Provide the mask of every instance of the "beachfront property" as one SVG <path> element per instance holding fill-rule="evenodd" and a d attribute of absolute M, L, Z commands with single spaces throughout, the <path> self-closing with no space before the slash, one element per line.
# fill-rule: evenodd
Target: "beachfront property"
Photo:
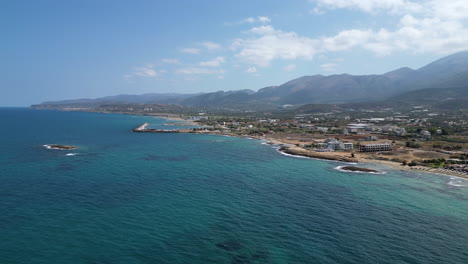
<path fill-rule="evenodd" d="M 362 152 L 372 152 L 387 151 L 391 151 L 393 150 L 393 146 L 391 143 L 385 142 L 386 143 L 370 144 L 359 145 L 359 151 Z"/>
<path fill-rule="evenodd" d="M 320 147 L 317 149 L 322 151 L 325 150 L 329 151 L 344 150 L 353 150 L 353 144 L 348 142 L 342 142 L 334 138 L 328 138 L 321 143 L 315 144 Z"/>

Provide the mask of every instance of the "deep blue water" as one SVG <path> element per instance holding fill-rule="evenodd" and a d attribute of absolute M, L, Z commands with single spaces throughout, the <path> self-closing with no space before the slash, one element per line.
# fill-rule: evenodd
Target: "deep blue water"
<path fill-rule="evenodd" d="M 35 110 L 20 108 L 0 108 L 0 263 L 10 264 L 23 263 L 143 264 L 150 263 L 462 263 L 468 263 L 468 186 L 450 186 L 451 177 L 394 171 L 386 168 L 384 175 L 345 173 L 334 169 L 339 163 L 284 156 L 260 141 L 229 137 L 204 135 L 131 133 L 131 129 L 144 122 L 163 127 L 164 120 L 140 116 Z M 70 151 L 45 149 L 44 144 L 74 144 L 80 149 Z"/>

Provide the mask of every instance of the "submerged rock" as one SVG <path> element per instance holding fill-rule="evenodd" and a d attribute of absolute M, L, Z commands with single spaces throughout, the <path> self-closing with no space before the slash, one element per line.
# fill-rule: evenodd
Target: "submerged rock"
<path fill-rule="evenodd" d="M 47 144 L 49 145 L 45 145 L 43 146 L 49 149 L 53 149 L 68 150 L 75 149 L 78 147 L 69 145 L 52 144 L 51 144 Z"/>
<path fill-rule="evenodd" d="M 344 166 L 339 169 L 349 171 L 362 172 L 375 173 L 379 173 L 379 171 L 371 169 L 358 167 L 352 166 Z"/>

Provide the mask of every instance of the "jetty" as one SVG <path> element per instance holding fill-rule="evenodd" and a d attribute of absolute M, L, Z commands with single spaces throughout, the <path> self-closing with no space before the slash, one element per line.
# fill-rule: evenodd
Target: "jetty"
<path fill-rule="evenodd" d="M 187 129 L 157 129 L 149 128 L 147 127 L 151 124 L 147 123 L 145 123 L 137 127 L 132 130 L 133 132 L 146 133 L 190 133 L 191 130 Z"/>

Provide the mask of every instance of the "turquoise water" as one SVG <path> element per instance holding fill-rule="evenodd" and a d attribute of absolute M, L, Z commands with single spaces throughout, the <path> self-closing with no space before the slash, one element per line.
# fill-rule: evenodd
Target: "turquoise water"
<path fill-rule="evenodd" d="M 206 135 L 131 133 L 131 129 L 144 122 L 150 122 L 156 127 L 168 121 L 148 117 L 108 114 L 30 110 L 22 108 L 0 108 L 0 139 L 2 150 L 0 154 L 0 263 L 81 263 L 85 264 L 182 263 L 468 263 L 468 186 L 452 186 L 450 177 L 385 170 L 384 175 L 347 173 L 334 169 L 339 163 L 284 156 L 260 141 L 230 137 Z M 79 146 L 77 150 L 47 150 L 43 144 L 67 144 Z"/>

